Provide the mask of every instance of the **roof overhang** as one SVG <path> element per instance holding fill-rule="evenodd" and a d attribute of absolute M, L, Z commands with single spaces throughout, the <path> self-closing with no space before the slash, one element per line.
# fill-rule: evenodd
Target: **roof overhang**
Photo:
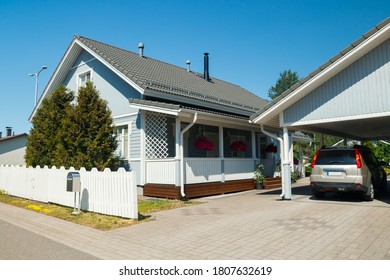
<path fill-rule="evenodd" d="M 130 106 L 137 109 L 152 112 L 166 114 L 178 117 L 184 119 L 191 119 L 196 112 L 198 116 L 197 118 L 199 121 L 227 123 L 252 128 L 259 126 L 255 124 L 250 124 L 246 118 L 232 116 L 210 111 L 205 111 L 200 109 L 184 107 L 180 105 L 176 104 L 171 104 L 162 102 L 146 100 L 136 99 L 129 99 Z"/>
<path fill-rule="evenodd" d="M 63 83 L 78 57 L 83 49 L 89 53 L 104 65 L 135 89 L 143 95 L 144 89 L 114 67 L 87 46 L 82 42 L 75 36 L 61 60 L 50 79 L 38 101 L 31 114 L 28 120 L 31 122 L 38 109 L 41 105 L 44 98 L 45 98 L 59 86 Z"/>

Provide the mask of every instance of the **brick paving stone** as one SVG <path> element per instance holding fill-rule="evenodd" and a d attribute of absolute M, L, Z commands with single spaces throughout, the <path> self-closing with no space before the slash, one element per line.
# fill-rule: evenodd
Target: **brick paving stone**
<path fill-rule="evenodd" d="M 310 194 L 294 195 L 291 201 L 279 201 L 278 191 L 256 190 L 237 194 L 200 199 L 206 203 L 194 206 L 155 213 L 153 221 L 115 230 L 104 232 L 10 206 L 0 203 L 0 219 L 77 249 L 101 259 L 223 259 L 273 259 L 277 260 L 288 259 L 320 260 L 349 259 L 390 259 L 390 214 L 389 199 L 375 200 L 371 202 L 361 202 L 344 196 L 340 199 L 312 200 Z M 307 183 L 306 179 L 301 181 L 300 185 Z"/>

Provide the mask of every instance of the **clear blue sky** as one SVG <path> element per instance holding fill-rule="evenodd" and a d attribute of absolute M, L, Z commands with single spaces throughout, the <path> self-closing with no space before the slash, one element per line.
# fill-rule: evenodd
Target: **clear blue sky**
<path fill-rule="evenodd" d="M 300 77 L 304 77 L 383 20 L 390 16 L 390 1 L 359 1 L 327 0 L 287 1 L 237 0 L 217 1 L 193 0 L 189 1 L 157 0 L 98 0 L 65 0 L 61 1 L 37 0 L 0 0 L 0 64 L 1 97 L 0 116 L 0 129 L 4 136 L 6 126 L 13 126 L 15 133 L 29 132 L 31 126 L 27 120 L 34 106 L 35 78 L 27 75 L 36 72 L 44 65 L 49 67 L 39 75 L 39 95 L 40 95 L 75 34 L 87 37 L 136 52 L 138 43 L 142 41 L 145 45 L 145 55 L 153 58 L 184 67 L 186 59 L 191 59 L 191 70 L 203 72 L 203 52 L 210 52 L 210 75 L 238 85 L 266 99 L 268 90 L 275 83 L 281 71 L 289 69 L 297 71 Z"/>

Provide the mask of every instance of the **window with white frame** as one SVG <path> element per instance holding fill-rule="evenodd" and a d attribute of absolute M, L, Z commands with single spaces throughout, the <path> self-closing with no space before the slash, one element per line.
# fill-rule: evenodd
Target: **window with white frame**
<path fill-rule="evenodd" d="M 83 87 L 85 86 L 87 82 L 91 81 L 91 71 L 86 71 L 88 72 L 85 72 L 79 75 L 78 83 L 78 87 Z"/>
<path fill-rule="evenodd" d="M 256 157 L 262 159 L 267 159 L 266 147 L 267 145 L 267 136 L 263 134 L 257 133 L 256 134 Z"/>
<path fill-rule="evenodd" d="M 219 157 L 219 127 L 202 124 L 194 124 L 185 135 L 184 148 L 184 155 L 187 157 L 203 157 L 214 158 Z M 188 123 L 182 123 L 182 129 L 188 125 Z"/>
<path fill-rule="evenodd" d="M 128 130 L 128 126 L 126 125 L 122 126 L 120 126 L 116 127 L 117 135 L 117 140 L 118 144 L 117 148 L 116 153 L 121 159 L 128 159 L 129 157 L 129 147 Z"/>
<path fill-rule="evenodd" d="M 224 148 L 224 157 L 229 158 L 252 158 L 252 135 L 251 131 L 238 129 L 228 128 L 223 128 Z"/>

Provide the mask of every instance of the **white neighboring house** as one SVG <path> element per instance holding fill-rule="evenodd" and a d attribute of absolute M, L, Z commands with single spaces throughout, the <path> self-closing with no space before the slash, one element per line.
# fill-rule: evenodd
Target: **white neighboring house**
<path fill-rule="evenodd" d="M 24 133 L 23 134 L 13 135 L 0 138 L 0 164 L 7 165 L 25 165 L 25 157 L 24 159 L 25 154 L 27 139 L 28 134 Z"/>

